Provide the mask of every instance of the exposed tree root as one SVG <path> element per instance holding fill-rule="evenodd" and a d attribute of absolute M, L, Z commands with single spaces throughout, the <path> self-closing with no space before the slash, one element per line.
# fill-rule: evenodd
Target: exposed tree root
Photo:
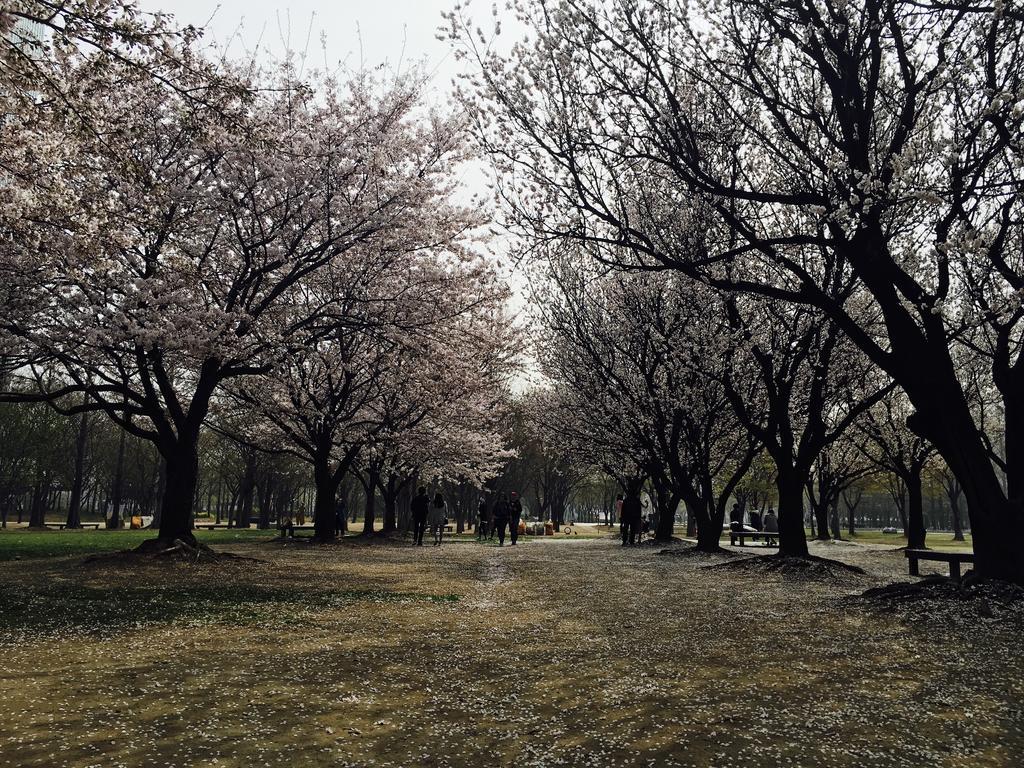
<path fill-rule="evenodd" d="M 697 558 L 706 560 L 715 559 L 730 559 L 744 556 L 740 553 L 721 548 L 715 551 L 703 551 L 692 545 L 684 547 L 675 547 L 661 550 L 655 554 L 661 556 L 665 556 L 687 558 Z"/>
<path fill-rule="evenodd" d="M 869 589 L 859 595 L 853 596 L 849 599 L 871 608 L 900 613 L 914 620 L 939 621 L 943 623 L 971 625 L 979 621 L 1010 621 L 1024 626 L 1024 587 L 1007 582 L 977 578 L 971 570 L 960 582 L 944 576 L 930 576 L 915 582 L 899 582 Z"/>
<path fill-rule="evenodd" d="M 177 538 L 173 540 L 158 539 L 147 539 L 134 549 L 93 555 L 84 559 L 82 563 L 93 563 L 111 565 L 137 565 L 147 563 L 172 562 L 179 563 L 217 563 L 229 561 L 244 562 L 264 562 L 257 559 L 224 552 L 216 552 L 208 546 L 194 539 Z"/>
<path fill-rule="evenodd" d="M 816 556 L 798 557 L 771 554 L 760 556 L 748 557 L 723 563 L 707 566 L 709 568 L 720 568 L 767 574 L 778 574 L 789 577 L 812 581 L 829 581 L 844 580 L 853 577 L 864 577 L 868 575 L 862 568 L 834 560 Z"/>
<path fill-rule="evenodd" d="M 639 542 L 639 546 L 650 547 L 663 547 L 683 544 L 685 540 L 674 536 L 667 540 L 659 540 L 655 538 L 647 538 Z"/>

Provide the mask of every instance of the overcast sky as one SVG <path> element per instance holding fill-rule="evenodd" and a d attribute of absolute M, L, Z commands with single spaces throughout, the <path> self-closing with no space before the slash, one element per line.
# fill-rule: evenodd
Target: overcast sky
<path fill-rule="evenodd" d="M 325 39 L 328 64 L 332 70 L 340 61 L 355 70 L 362 64 L 371 67 L 387 62 L 395 68 L 403 63 L 426 61 L 428 67 L 436 73 L 435 82 L 440 93 L 446 92 L 457 67 L 448 43 L 436 39 L 437 28 L 442 25 L 441 12 L 452 8 L 456 0 L 250 0 L 224 0 L 214 5 L 207 0 L 141 0 L 142 7 L 148 10 L 163 10 L 173 13 L 180 23 L 204 27 L 206 40 L 219 48 L 229 44 L 232 54 L 241 55 L 258 47 L 279 55 L 287 46 L 296 51 L 308 50 L 311 64 L 321 68 L 325 62 L 320 39 Z M 490 3 L 477 0 L 476 14 L 490 17 Z"/>

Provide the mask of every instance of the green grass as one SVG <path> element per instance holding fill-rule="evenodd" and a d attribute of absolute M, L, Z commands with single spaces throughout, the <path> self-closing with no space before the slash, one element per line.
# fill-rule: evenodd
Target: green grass
<path fill-rule="evenodd" d="M 843 530 L 843 540 L 866 544 L 882 544 L 891 545 L 895 547 L 906 546 L 908 540 L 901 534 L 884 534 L 878 529 L 861 529 L 853 536 Z M 974 549 L 971 534 L 965 532 L 965 541 L 959 542 L 954 541 L 951 532 L 928 532 L 926 540 L 926 546 L 933 549 Z M 724 530 L 721 538 L 725 541 L 729 541 L 729 532 Z M 812 539 L 810 529 L 805 530 L 808 540 Z"/>
<path fill-rule="evenodd" d="M 857 532 L 852 538 L 848 533 L 844 532 L 844 538 L 858 543 L 889 544 L 896 546 L 906 546 L 906 538 L 901 534 L 882 534 L 878 529 L 865 529 Z M 949 532 L 927 532 L 926 546 L 935 549 L 973 549 L 973 541 L 970 533 L 964 533 L 965 541 L 958 542 L 953 540 L 953 535 Z"/>
<path fill-rule="evenodd" d="M 91 554 L 133 548 L 145 540 L 155 536 L 155 532 L 148 530 L 64 530 L 32 531 L 22 528 L 0 530 L 0 561 L 19 559 L 32 559 Z M 198 539 L 211 546 L 242 541 L 253 542 L 272 537 L 278 533 L 272 530 L 245 529 L 237 530 L 228 529 L 224 530 L 199 530 L 194 533 Z"/>

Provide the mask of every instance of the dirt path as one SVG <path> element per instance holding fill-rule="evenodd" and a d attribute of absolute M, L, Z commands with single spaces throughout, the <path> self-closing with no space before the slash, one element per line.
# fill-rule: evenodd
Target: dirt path
<path fill-rule="evenodd" d="M 826 581 L 709 567 L 722 558 L 659 555 L 657 546 L 623 549 L 610 540 L 548 540 L 501 548 L 464 541 L 432 547 L 342 545 L 328 548 L 270 545 L 238 547 L 265 563 L 133 571 L 89 568 L 67 559 L 0 565 L 5 612 L 0 625 L 0 766 L 474 766 L 489 765 L 544 766 L 1018 766 L 1024 758 L 1024 658 L 1021 615 L 887 612 L 849 602 L 847 595 L 905 576 L 901 552 L 815 544 L 815 551 L 863 566 L 870 574 Z"/>

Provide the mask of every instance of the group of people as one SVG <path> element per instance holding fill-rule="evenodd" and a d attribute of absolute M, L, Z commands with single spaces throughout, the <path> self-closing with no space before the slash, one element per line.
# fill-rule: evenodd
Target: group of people
<path fill-rule="evenodd" d="M 502 491 L 489 509 L 485 496 L 481 498 L 478 509 L 477 534 L 478 540 L 493 539 L 497 533 L 499 545 L 503 547 L 507 531 L 510 535 L 511 545 L 516 545 L 523 511 L 523 506 L 521 500 L 516 492 L 506 493 Z"/>
<path fill-rule="evenodd" d="M 616 511 L 620 524 L 620 532 L 622 540 L 622 546 L 632 546 L 638 544 L 648 529 L 649 523 L 644 514 L 644 506 L 639 491 L 617 496 L 616 501 Z"/>
<path fill-rule="evenodd" d="M 497 535 L 500 547 L 504 545 L 506 533 L 510 533 L 511 544 L 516 546 L 523 509 L 521 500 L 516 492 L 506 493 L 502 492 L 489 509 L 486 498 L 482 497 L 478 508 L 477 537 L 480 540 Z M 414 546 L 422 546 L 425 533 L 429 529 L 435 547 L 442 544 L 445 527 L 448 523 L 448 508 L 441 493 L 436 493 L 432 501 L 424 487 L 420 487 L 411 504 Z"/>
<path fill-rule="evenodd" d="M 763 517 L 757 509 L 751 510 L 749 514 L 749 526 L 755 530 L 766 534 L 779 533 L 777 514 L 770 504 Z M 744 522 L 744 510 L 738 503 L 734 503 L 730 512 L 730 529 L 735 530 L 743 530 Z M 765 546 L 777 546 L 777 539 L 772 536 L 766 536 L 764 540 Z"/>
<path fill-rule="evenodd" d="M 434 546 L 442 545 L 444 529 L 448 522 L 447 515 L 448 511 L 446 502 L 440 492 L 436 493 L 432 501 L 428 495 L 424 487 L 419 487 L 416 496 L 412 499 L 410 509 L 412 517 L 413 527 L 414 545 L 423 546 L 424 534 L 429 526 Z"/>

